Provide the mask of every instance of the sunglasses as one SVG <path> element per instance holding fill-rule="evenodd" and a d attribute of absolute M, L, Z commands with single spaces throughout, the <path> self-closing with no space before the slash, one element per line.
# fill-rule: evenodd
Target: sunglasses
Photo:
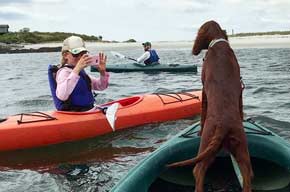
<path fill-rule="evenodd" d="M 83 51 L 77 54 L 72 54 L 73 57 L 76 58 L 83 55 L 88 53 L 88 51 Z"/>

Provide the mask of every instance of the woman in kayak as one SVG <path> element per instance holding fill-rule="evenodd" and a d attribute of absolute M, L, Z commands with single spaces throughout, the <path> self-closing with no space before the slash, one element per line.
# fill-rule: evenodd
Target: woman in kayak
<path fill-rule="evenodd" d="M 149 42 L 144 42 L 146 43 L 142 43 L 142 44 L 144 48 L 145 53 L 142 53 L 144 54 L 140 56 L 137 60 L 138 63 L 143 63 L 143 61 L 145 65 L 149 65 L 154 63 L 155 64 L 159 64 L 159 57 L 157 53 L 154 49 L 151 49 L 151 43 Z"/>
<path fill-rule="evenodd" d="M 92 57 L 87 54 L 88 52 L 85 46 L 85 44 L 82 38 L 75 36 L 71 36 L 63 41 L 61 65 L 56 74 L 56 87 L 55 94 L 51 94 L 56 97 L 54 99 L 55 105 L 58 110 L 69 111 L 86 111 L 92 109 L 94 106 L 94 97 L 91 90 L 103 90 L 108 87 L 109 77 L 109 73 L 106 72 L 106 63 L 107 57 L 103 53 L 99 53 L 98 62 L 97 68 L 98 68 L 100 75 L 99 79 L 88 75 L 87 74 L 84 69 L 92 63 L 94 63 Z"/>

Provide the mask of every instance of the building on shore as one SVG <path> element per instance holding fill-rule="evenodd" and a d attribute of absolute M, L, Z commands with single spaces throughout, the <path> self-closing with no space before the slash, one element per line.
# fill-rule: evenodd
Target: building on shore
<path fill-rule="evenodd" d="M 19 32 L 24 32 L 25 33 L 30 32 L 30 28 L 25 27 L 25 28 L 20 29 Z"/>
<path fill-rule="evenodd" d="M 0 34 L 4 34 L 9 32 L 8 29 L 9 29 L 9 25 L 5 24 L 0 24 Z"/>

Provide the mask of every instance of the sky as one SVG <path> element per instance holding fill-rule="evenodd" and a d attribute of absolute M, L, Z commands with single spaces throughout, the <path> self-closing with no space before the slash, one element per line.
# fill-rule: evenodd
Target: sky
<path fill-rule="evenodd" d="M 124 41 L 132 38 L 138 41 L 169 41 L 190 40 L 194 39 L 198 29 L 203 23 L 209 20 L 214 20 L 218 22 L 223 29 L 227 30 L 228 34 L 246 32 L 260 32 L 290 30 L 290 0 L 184 0 L 0 0 L 0 24 L 9 24 L 9 31 L 18 31 L 23 28 L 28 28 L 32 31 L 49 32 L 70 32 L 97 36 L 102 35 L 104 40 L 109 40 Z"/>

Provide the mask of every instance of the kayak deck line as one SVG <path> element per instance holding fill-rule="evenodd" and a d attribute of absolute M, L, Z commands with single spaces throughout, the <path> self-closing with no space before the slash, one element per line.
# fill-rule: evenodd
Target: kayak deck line
<path fill-rule="evenodd" d="M 163 104 L 171 104 L 173 103 L 186 101 L 194 99 L 200 100 L 199 96 L 189 93 L 185 92 L 183 93 L 152 93 L 159 97 Z M 161 97 L 164 96 L 170 97 L 176 99 L 176 101 L 167 102 Z M 186 99 L 185 99 L 180 96 L 183 95 L 190 97 Z"/>
<path fill-rule="evenodd" d="M 258 129 L 254 129 L 245 125 L 244 128 L 247 135 L 251 134 L 262 135 L 269 136 L 273 136 L 275 135 L 271 132 L 266 130 L 258 124 L 253 120 L 249 118 L 249 119 L 244 120 L 243 122 L 248 122 L 256 126 Z M 195 137 L 196 137 L 199 130 L 194 130 L 200 127 L 199 126 L 197 123 L 194 127 L 186 132 L 180 135 L 180 137 L 188 138 Z"/>
<path fill-rule="evenodd" d="M 18 124 L 29 123 L 33 123 L 37 122 L 46 121 L 57 120 L 57 118 L 53 117 L 48 114 L 41 112 L 40 112 L 36 111 L 38 112 L 25 113 L 21 113 L 16 115 L 20 115 L 20 119 L 18 120 L 17 121 Z M 26 116 L 30 116 L 43 118 L 44 119 L 34 120 L 30 120 L 24 121 L 24 117 Z"/>

